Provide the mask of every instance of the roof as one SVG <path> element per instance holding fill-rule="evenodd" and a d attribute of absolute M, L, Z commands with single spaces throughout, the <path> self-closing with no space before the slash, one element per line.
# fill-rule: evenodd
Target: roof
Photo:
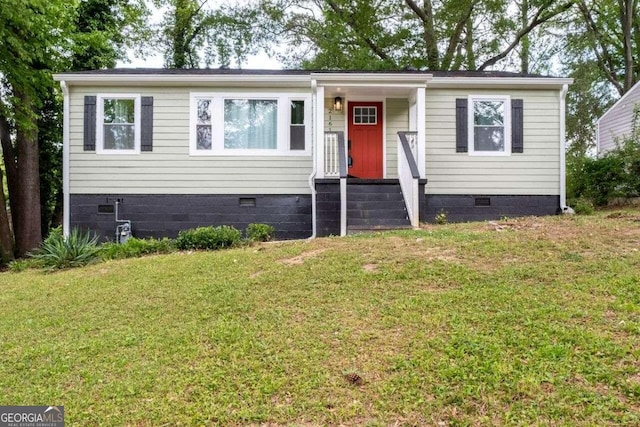
<path fill-rule="evenodd" d="M 186 75 L 233 75 L 237 76 L 248 75 L 298 75 L 327 74 L 390 74 L 421 75 L 439 77 L 483 77 L 487 78 L 496 77 L 545 78 L 559 78 L 555 76 L 532 74 L 527 74 L 503 71 L 469 71 L 465 70 L 451 71 L 407 70 L 317 70 L 283 69 L 239 69 L 217 68 L 179 69 L 155 68 L 113 68 L 109 69 L 75 71 L 58 74 L 62 75 Z"/>
<path fill-rule="evenodd" d="M 515 86 L 523 88 L 550 88 L 557 89 L 574 81 L 559 77 L 498 71 L 440 71 L 418 70 L 284 70 L 210 68 L 200 69 L 130 68 L 114 68 L 109 69 L 70 72 L 53 75 L 55 80 L 76 85 L 121 85 L 125 86 L 146 85 L 170 85 L 193 86 L 200 84 L 214 84 L 222 86 L 230 86 L 238 84 L 261 87 L 284 85 L 291 87 L 309 87 L 314 80 L 320 85 L 348 83 L 362 85 L 370 84 L 421 87 L 431 86 L 444 87 L 502 87 Z"/>

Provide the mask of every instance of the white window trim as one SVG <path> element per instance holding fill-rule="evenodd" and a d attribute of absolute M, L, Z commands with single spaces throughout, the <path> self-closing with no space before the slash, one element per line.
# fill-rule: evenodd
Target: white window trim
<path fill-rule="evenodd" d="M 141 95 L 128 93 L 104 93 L 96 95 L 96 154 L 118 155 L 140 154 L 141 138 Z M 104 99 L 134 99 L 134 149 L 104 149 Z"/>
<path fill-rule="evenodd" d="M 189 156 L 311 156 L 311 138 L 312 134 L 311 117 L 311 95 L 306 93 L 224 92 L 190 92 Z M 270 100 L 277 100 L 277 145 L 275 149 L 234 149 L 224 148 L 224 103 L 225 99 Z M 212 148 L 209 150 L 196 150 L 197 138 L 197 103 L 199 99 L 211 99 Z M 290 100 L 305 101 L 304 121 L 305 129 L 305 150 L 290 150 L 290 136 L 291 114 Z"/>
<path fill-rule="evenodd" d="M 511 106 L 510 101 L 511 99 L 509 95 L 468 95 L 468 154 L 471 156 L 511 156 Z M 505 148 L 504 151 L 475 151 L 475 145 L 474 134 L 475 130 L 474 121 L 474 101 L 501 101 L 505 103 L 504 130 L 504 144 Z"/>

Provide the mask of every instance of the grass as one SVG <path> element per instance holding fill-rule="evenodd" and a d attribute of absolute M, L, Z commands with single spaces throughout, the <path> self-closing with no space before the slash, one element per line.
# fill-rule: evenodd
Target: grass
<path fill-rule="evenodd" d="M 0 405 L 64 405 L 68 425 L 134 426 L 179 425 L 432 425 L 441 426 L 554 425 L 640 425 L 640 210 L 581 217 L 532 218 L 483 223 L 430 226 L 422 230 L 261 245 L 218 252 L 187 252 L 110 262 L 52 274 L 32 271 L 0 274 Z M 354 373 L 363 380 L 360 386 L 346 380 Z"/>

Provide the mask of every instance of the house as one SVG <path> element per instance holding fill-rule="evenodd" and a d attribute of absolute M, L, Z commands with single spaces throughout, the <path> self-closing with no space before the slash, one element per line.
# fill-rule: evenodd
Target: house
<path fill-rule="evenodd" d="M 640 82 L 638 82 L 628 91 L 608 110 L 598 119 L 596 131 L 596 145 L 598 154 L 603 154 L 616 147 L 617 142 L 622 140 L 626 136 L 630 136 L 634 118 L 634 111 L 640 108 Z"/>
<path fill-rule="evenodd" d="M 556 214 L 565 204 L 565 95 L 571 79 L 493 72 L 345 72 L 341 71 L 112 69 L 55 75 L 64 92 L 64 231 L 77 227 L 94 230 L 107 239 L 113 238 L 117 225 L 129 220 L 134 236 L 175 236 L 179 230 L 205 225 L 230 224 L 240 229 L 253 222 L 273 224 L 278 238 L 303 238 L 311 236 L 344 235 L 350 230 L 395 227 L 415 227 L 444 211 L 449 221 L 485 220 L 508 216 Z"/>

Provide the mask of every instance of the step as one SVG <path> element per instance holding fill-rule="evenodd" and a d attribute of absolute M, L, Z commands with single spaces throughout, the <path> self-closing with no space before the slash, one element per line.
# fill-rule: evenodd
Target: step
<path fill-rule="evenodd" d="M 401 193 L 401 188 L 399 184 L 392 185 L 347 185 L 347 194 L 366 193 L 378 194 L 395 193 Z"/>
<path fill-rule="evenodd" d="M 386 218 L 391 219 L 397 219 L 399 218 L 403 219 L 407 218 L 407 213 L 404 208 L 396 207 L 388 207 L 388 206 L 383 209 L 347 209 L 347 219 L 358 218 L 371 218 L 382 219 Z"/>
<path fill-rule="evenodd" d="M 347 192 L 347 196 L 348 202 L 373 201 L 387 201 L 396 202 L 394 201 L 402 202 L 405 200 L 401 192 L 393 193 L 351 193 Z"/>

